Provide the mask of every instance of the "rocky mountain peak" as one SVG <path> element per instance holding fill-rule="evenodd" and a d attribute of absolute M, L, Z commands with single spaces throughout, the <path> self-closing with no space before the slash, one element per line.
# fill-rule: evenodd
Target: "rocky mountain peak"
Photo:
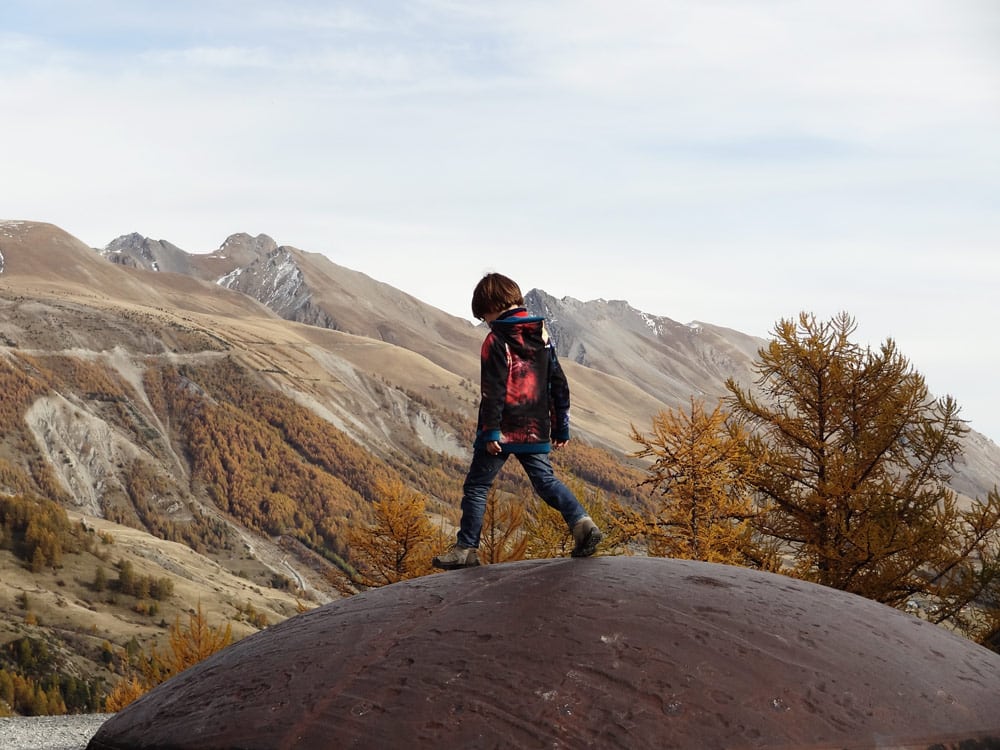
<path fill-rule="evenodd" d="M 610 300 L 598 299 L 585 302 L 569 297 L 558 299 L 540 289 L 533 289 L 525 295 L 526 306 L 533 312 L 547 318 L 547 324 L 556 342 L 558 353 L 586 366 L 596 366 L 594 357 L 588 354 L 588 349 L 593 349 L 595 339 L 606 338 L 610 353 L 618 347 L 613 342 L 626 343 L 621 337 L 625 332 L 646 339 L 652 339 L 650 346 L 663 337 L 678 336 L 685 338 L 698 331 L 667 318 L 646 313 L 634 308 L 626 300 Z"/>
<path fill-rule="evenodd" d="M 531 312 L 545 316 L 559 356 L 604 373 L 625 378 L 653 397 L 668 400 L 667 394 L 696 393 L 716 397 L 724 394 L 723 384 L 729 376 L 750 382 L 749 363 L 761 342 L 751 337 L 710 327 L 686 325 L 665 317 L 653 315 L 637 309 L 624 300 L 594 300 L 583 302 L 570 297 L 558 299 L 541 290 L 533 289 L 524 298 Z"/>
<path fill-rule="evenodd" d="M 584 302 L 571 297 L 565 297 L 558 299 L 540 289 L 533 289 L 525 295 L 526 305 L 533 311 L 550 319 L 550 326 L 554 331 L 560 327 L 560 319 L 574 318 L 581 322 L 613 324 L 641 334 L 658 337 L 673 334 L 687 335 L 700 331 L 700 326 L 693 324 L 685 325 L 666 317 L 654 315 L 635 308 L 627 300 L 613 300 L 597 299 Z"/>
<path fill-rule="evenodd" d="M 289 248 L 277 246 L 273 240 L 265 235 L 259 235 L 256 239 L 242 234 L 252 245 L 240 244 L 239 249 L 245 252 L 251 247 L 260 254 L 248 265 L 239 267 L 219 279 L 217 283 L 221 286 L 241 292 L 255 298 L 283 317 L 297 320 L 297 313 L 308 300 L 311 294 L 304 281 L 303 272 Z"/>
<path fill-rule="evenodd" d="M 104 253 L 117 252 L 141 247 L 143 243 L 147 242 L 147 238 L 136 232 L 121 235 L 110 242 L 104 249 Z"/>
<path fill-rule="evenodd" d="M 189 257 L 187 253 L 176 246 L 164 240 L 154 240 L 135 232 L 114 238 L 103 250 L 98 251 L 104 258 L 116 264 L 139 269 L 157 272 L 187 273 L 189 268 Z"/>
<path fill-rule="evenodd" d="M 239 258 L 241 265 L 245 265 L 260 257 L 266 256 L 278 249 L 278 245 L 274 239 L 265 234 L 259 234 L 255 237 L 247 233 L 237 233 L 229 236 L 212 255 Z"/>

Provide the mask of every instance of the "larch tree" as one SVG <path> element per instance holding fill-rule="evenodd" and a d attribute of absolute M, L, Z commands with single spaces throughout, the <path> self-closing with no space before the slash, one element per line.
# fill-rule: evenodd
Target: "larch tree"
<path fill-rule="evenodd" d="M 980 603 L 1000 584 L 1000 497 L 994 488 L 986 500 L 960 506 L 948 483 L 966 428 L 952 397 L 932 398 L 924 379 L 888 338 L 876 350 L 852 342 L 856 321 L 844 312 L 825 322 L 803 312 L 797 320 L 781 320 L 775 327 L 772 341 L 758 352 L 756 390 L 745 389 L 731 379 L 728 384 L 734 423 L 746 429 L 743 445 L 757 468 L 746 477 L 755 493 L 758 510 L 754 531 L 786 552 L 786 572 L 897 607 L 918 606 L 932 622 L 951 624 L 974 636 Z"/>
<path fill-rule="evenodd" d="M 168 648 L 162 654 L 154 646 L 148 656 L 137 650 L 132 656 L 124 648 L 120 656 L 126 667 L 126 675 L 111 691 L 106 698 L 105 711 L 117 712 L 156 686 L 232 644 L 232 630 L 230 622 L 222 626 L 210 625 L 199 601 L 196 611 L 189 612 L 187 626 L 182 625 L 178 616 L 170 627 Z"/>
<path fill-rule="evenodd" d="M 533 495 L 526 502 L 528 509 L 525 521 L 525 528 L 527 540 L 526 557 L 533 559 L 544 559 L 568 556 L 573 548 L 573 539 L 562 516 L 554 511 L 537 495 Z"/>
<path fill-rule="evenodd" d="M 633 424 L 631 437 L 640 447 L 632 456 L 652 459 L 645 484 L 651 486 L 656 494 L 651 510 L 627 509 L 622 518 L 632 536 L 643 539 L 649 555 L 767 568 L 769 557 L 754 543 L 750 521 L 754 511 L 747 477 L 752 474 L 739 429 L 731 433 L 726 424 L 727 414 L 719 403 L 710 413 L 706 411 L 704 401 L 692 397 L 689 411 L 668 409 L 653 416 L 651 433 L 642 433 Z"/>
<path fill-rule="evenodd" d="M 536 494 L 527 501 L 528 510 L 525 525 L 527 539 L 526 558 L 540 559 L 570 556 L 575 543 L 563 517 L 552 509 Z M 597 555 L 608 555 L 621 554 L 627 541 L 620 519 L 625 508 L 616 500 L 608 500 L 600 489 L 589 490 L 583 481 L 575 477 L 569 477 L 565 484 L 581 502 L 590 516 L 605 535 L 598 549 Z"/>
<path fill-rule="evenodd" d="M 527 538 L 524 531 L 526 511 L 523 504 L 509 497 L 501 497 L 496 488 L 491 488 L 488 493 L 482 528 L 479 551 L 479 558 L 485 565 L 524 559 L 527 545 Z"/>
<path fill-rule="evenodd" d="M 372 505 L 372 521 L 352 529 L 349 543 L 352 558 L 358 571 L 360 583 L 367 586 L 381 586 L 432 573 L 431 560 L 437 549 L 443 546 L 439 533 L 426 516 L 424 496 L 408 488 L 400 480 L 380 482 L 376 488 L 378 498 Z"/>

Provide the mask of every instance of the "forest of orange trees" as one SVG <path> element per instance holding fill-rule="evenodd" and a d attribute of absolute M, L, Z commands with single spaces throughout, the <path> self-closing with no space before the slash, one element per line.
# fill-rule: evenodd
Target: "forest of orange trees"
<path fill-rule="evenodd" d="M 16 492 L 30 492 L 62 502 L 69 500 L 26 426 L 25 413 L 36 398 L 54 391 L 73 395 L 150 454 L 150 460 L 132 460 L 121 468 L 121 490 L 109 489 L 102 500 L 107 518 L 201 550 L 228 545 L 226 527 L 191 507 L 182 522 L 167 514 L 155 498 L 203 493 L 223 511 L 251 529 L 270 536 L 289 535 L 341 565 L 350 560 L 349 528 L 368 517 L 379 486 L 400 481 L 425 496 L 429 509 L 455 521 L 465 467 L 464 461 L 423 447 L 376 456 L 327 421 L 261 381 L 255 374 L 230 358 L 199 365 L 153 365 L 145 371 L 142 398 L 113 371 L 100 363 L 63 355 L 37 356 L 19 355 L 0 362 L 0 384 L 6 396 L 0 403 L 0 483 Z M 604 451 L 575 440 L 553 457 L 559 471 L 630 505 L 639 502 L 641 474 Z M 182 487 L 153 460 L 167 455 L 158 432 L 150 427 L 153 422 L 171 426 L 168 438 L 190 464 L 190 485 Z M 531 498 L 531 488 L 520 472 L 504 470 L 496 486 L 503 496 Z M 457 415 L 449 414 L 442 417 L 453 424 Z M 464 437 L 472 441 L 472 424 Z"/>

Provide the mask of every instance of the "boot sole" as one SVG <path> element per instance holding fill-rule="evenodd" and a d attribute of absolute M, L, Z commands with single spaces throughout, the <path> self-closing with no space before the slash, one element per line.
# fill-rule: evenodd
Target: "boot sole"
<path fill-rule="evenodd" d="M 435 559 L 436 560 L 432 560 L 432 567 L 443 570 L 455 570 L 480 566 L 480 562 L 477 560 L 474 562 L 457 564 L 459 563 L 450 564 L 446 563 L 442 563 Z"/>
<path fill-rule="evenodd" d="M 588 533 L 584 540 L 573 549 L 571 556 L 579 558 L 592 556 L 600 543 L 604 538 L 602 532 L 596 528 L 592 528 Z"/>

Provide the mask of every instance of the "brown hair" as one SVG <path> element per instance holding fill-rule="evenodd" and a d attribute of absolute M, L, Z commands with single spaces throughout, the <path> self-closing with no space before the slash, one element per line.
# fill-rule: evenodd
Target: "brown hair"
<path fill-rule="evenodd" d="M 513 306 L 523 305 L 524 301 L 520 288 L 513 280 L 498 273 L 489 273 L 484 276 L 475 287 L 471 304 L 473 316 L 478 319 L 483 319 L 487 314 L 501 312 Z"/>

